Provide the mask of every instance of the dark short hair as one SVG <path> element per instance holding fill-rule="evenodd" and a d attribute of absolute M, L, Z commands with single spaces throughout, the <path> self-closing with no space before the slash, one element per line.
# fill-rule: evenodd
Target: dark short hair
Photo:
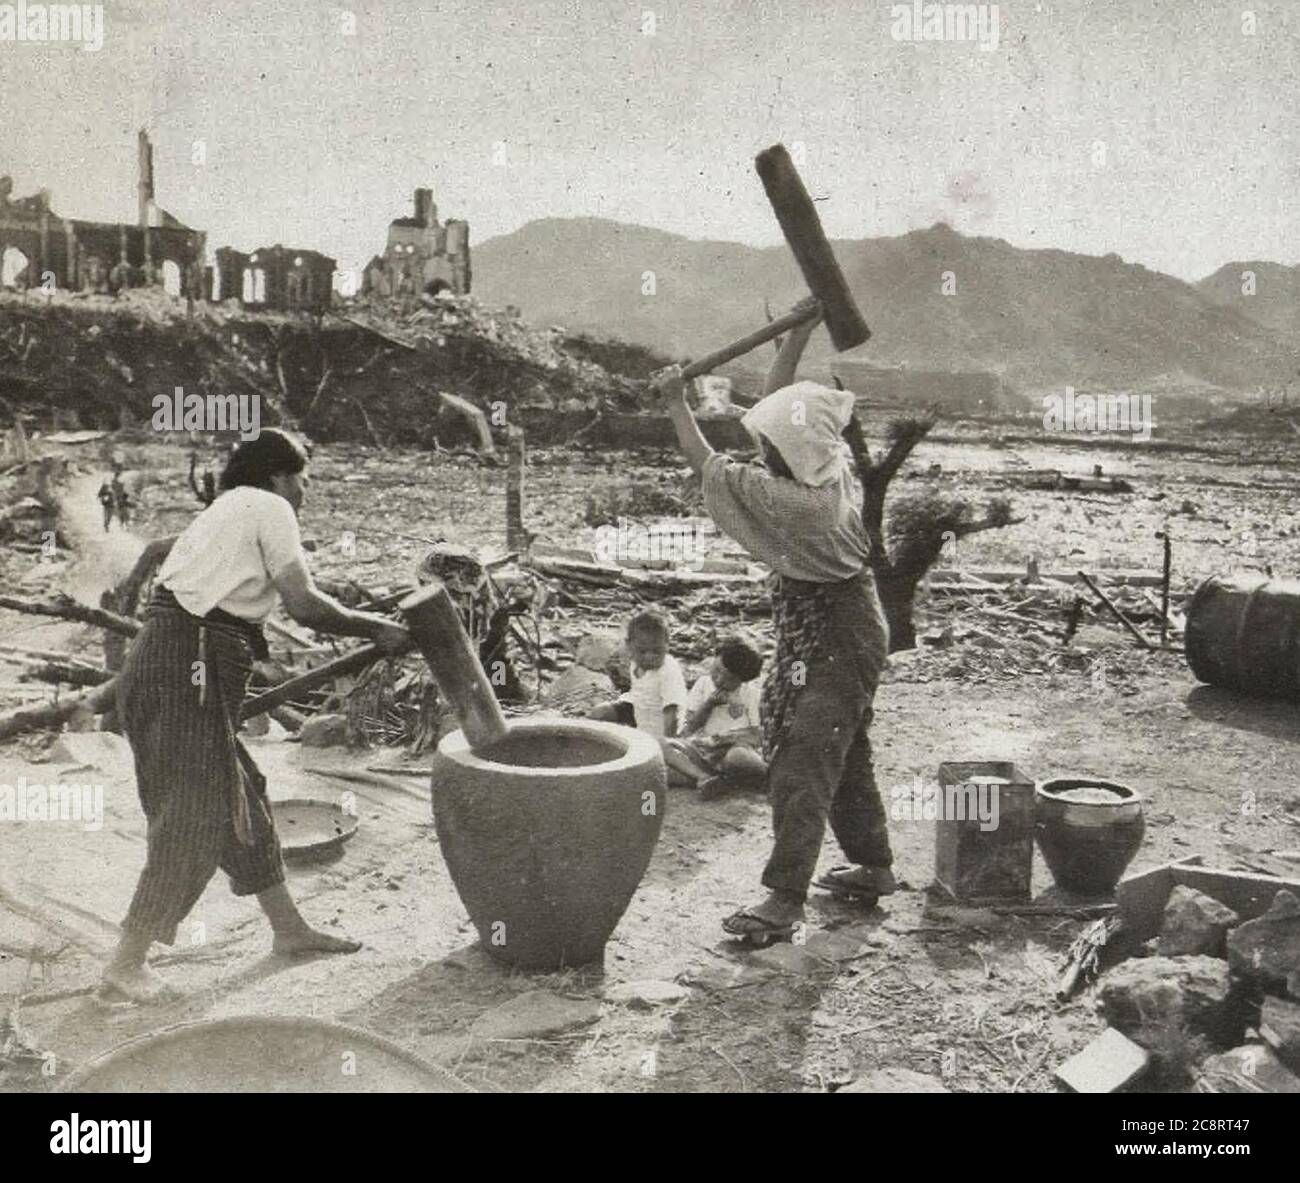
<path fill-rule="evenodd" d="M 748 682 L 759 676 L 762 668 L 762 657 L 752 644 L 739 635 L 733 634 L 723 639 L 718 648 L 718 656 L 724 668 L 743 682 Z"/>
<path fill-rule="evenodd" d="M 242 486 L 270 489 L 272 477 L 278 474 L 294 474 L 302 472 L 309 459 L 304 445 L 280 429 L 270 428 L 261 431 L 255 438 L 241 442 L 233 450 L 218 482 L 223 492 Z"/>
<path fill-rule="evenodd" d="M 627 635 L 629 639 L 639 632 L 652 632 L 667 639 L 670 634 L 667 618 L 659 611 L 648 609 L 637 613 L 630 620 L 627 629 Z"/>

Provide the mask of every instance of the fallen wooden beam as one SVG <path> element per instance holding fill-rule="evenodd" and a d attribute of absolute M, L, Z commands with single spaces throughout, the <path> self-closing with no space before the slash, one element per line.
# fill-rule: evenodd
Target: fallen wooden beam
<path fill-rule="evenodd" d="M 1143 648 L 1152 651 L 1155 647 L 1137 628 L 1118 607 L 1084 572 L 1079 571 L 1079 577 L 1097 597 L 1100 601 L 1136 639 Z"/>
<path fill-rule="evenodd" d="M 85 606 L 66 596 L 51 600 L 41 601 L 25 600 L 14 596 L 0 595 L 0 609 L 8 609 L 28 614 L 48 616 L 80 622 L 107 629 L 127 637 L 134 637 L 142 627 L 139 622 L 101 608 Z"/>
<path fill-rule="evenodd" d="M 446 391 L 438 391 L 437 396 L 446 406 L 463 416 L 470 424 L 478 439 L 478 452 L 485 457 L 497 458 L 495 444 L 484 412 L 468 400 Z"/>
<path fill-rule="evenodd" d="M 356 673 L 377 661 L 386 657 L 376 645 L 366 644 L 351 652 L 286 681 L 258 696 L 245 700 L 239 712 L 242 721 L 279 707 L 301 694 L 314 689 L 336 678 Z M 407 651 L 415 647 L 413 640 Z"/>
<path fill-rule="evenodd" d="M 26 659 L 17 659 L 24 662 L 25 668 L 19 676 L 21 681 L 37 681 L 56 684 L 65 684 L 80 687 L 97 686 L 111 680 L 114 675 L 109 671 L 96 668 L 85 663 L 70 661 L 45 661 Z"/>
<path fill-rule="evenodd" d="M 0 742 L 28 731 L 59 727 L 80 712 L 85 711 L 93 715 L 102 714 L 113 705 L 116 694 L 116 680 L 103 684 L 87 695 L 67 697 L 56 703 L 30 707 L 21 707 L 0 715 Z"/>
<path fill-rule="evenodd" d="M 0 654 L 32 660 L 38 660 L 46 662 L 76 662 L 77 660 L 73 654 L 55 650 L 36 649 L 12 644 L 0 643 Z"/>
<path fill-rule="evenodd" d="M 1026 568 L 997 568 L 966 571 L 956 568 L 935 567 L 930 572 L 932 585 L 948 581 L 958 583 L 968 578 L 994 583 L 1012 583 L 1026 580 Z M 1119 586 L 1141 586 L 1160 587 L 1163 581 L 1161 574 L 1135 570 L 1117 569 L 1103 572 L 1109 581 Z M 1049 582 L 1053 581 L 1073 585 L 1081 582 L 1078 572 L 1040 572 L 1040 581 Z"/>

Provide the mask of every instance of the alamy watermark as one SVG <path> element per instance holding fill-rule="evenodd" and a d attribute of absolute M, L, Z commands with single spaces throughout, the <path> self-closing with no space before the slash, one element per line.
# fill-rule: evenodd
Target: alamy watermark
<path fill-rule="evenodd" d="M 238 431 L 242 441 L 256 439 L 260 433 L 260 408 L 261 396 L 255 394 L 231 395 L 215 395 L 185 394 L 182 387 L 177 386 L 171 398 L 162 394 L 154 396 L 152 426 L 157 431 L 184 431 L 209 432 Z"/>
<path fill-rule="evenodd" d="M 104 9 L 102 4 L 31 4 L 18 0 L 17 4 L 0 4 L 0 42 L 39 43 L 64 42 L 80 42 L 84 52 L 98 52 L 104 45 Z"/>
<path fill-rule="evenodd" d="M 130 1156 L 133 1163 L 149 1163 L 151 1159 L 151 1119 L 127 1119 L 119 1120 L 83 1118 L 74 1110 L 68 1119 L 55 1120 L 50 1126 L 51 1137 L 49 1147 L 51 1155 L 75 1154 L 112 1155 Z"/>
<path fill-rule="evenodd" d="M 81 822 L 83 830 L 93 832 L 102 829 L 104 812 L 103 808 L 104 786 L 100 784 L 70 783 L 48 784 L 28 782 L 25 776 L 19 776 L 17 784 L 0 783 L 0 822 L 67 821 Z"/>
<path fill-rule="evenodd" d="M 1050 394 L 1042 396 L 1044 430 L 1057 432 L 1130 433 L 1135 440 L 1149 441 L 1154 424 L 1151 394 L 1077 394 L 1072 386 L 1066 386 L 1064 395 Z"/>
<path fill-rule="evenodd" d="M 666 522 L 646 526 L 620 517 L 617 526 L 605 525 L 595 531 L 595 553 L 600 560 L 607 563 L 630 562 L 649 562 L 690 563 L 705 558 L 709 541 L 717 536 L 709 526 L 701 526 L 691 522 Z"/>
<path fill-rule="evenodd" d="M 999 43 L 999 6 L 994 4 L 924 4 L 918 0 L 910 4 L 895 4 L 890 6 L 891 37 L 897 41 L 976 41 L 982 51 L 996 50 Z"/>
<path fill-rule="evenodd" d="M 978 821 L 981 831 L 997 830 L 1000 815 L 999 786 L 985 781 L 973 781 L 957 784 L 940 785 L 934 782 L 925 783 L 918 774 L 912 784 L 895 786 L 891 791 L 890 817 L 895 821 Z"/>

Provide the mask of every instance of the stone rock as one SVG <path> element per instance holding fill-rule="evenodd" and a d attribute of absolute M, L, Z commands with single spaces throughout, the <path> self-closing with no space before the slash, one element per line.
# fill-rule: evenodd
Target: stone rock
<path fill-rule="evenodd" d="M 579 641 L 575 651 L 575 663 L 588 669 L 603 672 L 610 663 L 616 660 L 624 645 L 623 637 L 619 633 L 606 631 L 588 634 Z"/>
<path fill-rule="evenodd" d="M 777 972 L 771 968 L 728 961 L 711 961 L 687 970 L 682 976 L 684 981 L 692 986 L 711 991 L 725 990 L 756 983 L 772 978 Z"/>
<path fill-rule="evenodd" d="M 588 669 L 576 663 L 561 673 L 557 679 L 546 688 L 543 701 L 549 705 L 567 707 L 574 710 L 585 712 L 598 705 L 612 700 L 618 696 L 613 683 L 607 674 Z"/>
<path fill-rule="evenodd" d="M 692 992 L 690 988 L 674 982 L 659 980 L 642 980 L 618 984 L 607 991 L 605 996 L 607 1001 L 628 1005 L 634 1009 L 653 1010 L 656 1006 L 673 1004 L 682 1001 L 691 996 Z"/>
<path fill-rule="evenodd" d="M 544 989 L 534 989 L 519 995 L 481 1014 L 472 1025 L 471 1032 L 476 1037 L 487 1040 L 536 1039 L 557 1035 L 597 1022 L 601 1010 L 600 1001 L 593 999 L 568 999 Z"/>
<path fill-rule="evenodd" d="M 1230 932 L 1227 939 L 1228 960 L 1234 972 L 1246 980 L 1267 990 L 1284 990 L 1300 969 L 1300 900 L 1290 891 L 1284 889 L 1278 891 L 1269 910 L 1258 918 L 1244 922 Z"/>
<path fill-rule="evenodd" d="M 1264 1000 L 1259 1026 L 1259 1034 L 1289 1069 L 1300 1073 L 1300 1004 L 1279 998 L 1269 997 Z"/>
<path fill-rule="evenodd" d="M 347 735 L 347 718 L 341 714 L 322 714 L 311 717 L 304 722 L 299 732 L 299 739 L 304 746 L 323 747 L 336 746 L 346 743 Z"/>
<path fill-rule="evenodd" d="M 1224 957 L 1226 936 L 1229 929 L 1241 922 L 1237 913 L 1209 895 L 1179 884 L 1171 891 L 1166 905 L 1157 947 L 1161 956 L 1202 955 Z"/>
<path fill-rule="evenodd" d="M 1268 1047 L 1256 1045 L 1245 1045 L 1206 1059 L 1202 1065 L 1194 1087 L 1198 1093 L 1300 1093 L 1300 1079 L 1286 1067 Z"/>
<path fill-rule="evenodd" d="M 868 932 L 856 932 L 851 929 L 829 931 L 819 931 L 808 937 L 803 946 L 807 951 L 818 957 L 836 963 L 854 960 L 885 944 L 884 940 Z"/>
<path fill-rule="evenodd" d="M 827 957 L 821 955 L 814 949 L 810 949 L 807 942 L 799 944 L 781 942 L 750 954 L 748 958 L 751 964 L 781 973 L 808 975 L 827 971 L 833 968 L 834 962 Z"/>
<path fill-rule="evenodd" d="M 577 646 L 575 653 L 575 664 L 592 671 L 607 674 L 617 686 L 630 684 L 630 665 L 623 636 L 620 632 L 602 631 L 585 635 Z"/>
<path fill-rule="evenodd" d="M 1113 1093 L 1125 1088 L 1144 1072 L 1150 1063 L 1150 1057 L 1147 1051 L 1113 1028 L 1109 1028 L 1055 1070 L 1054 1076 L 1075 1093 Z"/>
<path fill-rule="evenodd" d="M 1163 1037 L 1185 1025 L 1190 1032 L 1208 1037 L 1221 1045 L 1230 1046 L 1240 1040 L 1246 1021 L 1241 1000 L 1232 992 L 1228 965 L 1224 961 L 1203 955 L 1196 956 L 1133 958 L 1106 972 L 1096 998 L 1104 1020 L 1149 1050 L 1164 1045 Z"/>
<path fill-rule="evenodd" d="M 901 1067 L 885 1067 L 874 1071 L 837 1090 L 837 1093 L 944 1093 L 950 1092 L 939 1078 Z"/>

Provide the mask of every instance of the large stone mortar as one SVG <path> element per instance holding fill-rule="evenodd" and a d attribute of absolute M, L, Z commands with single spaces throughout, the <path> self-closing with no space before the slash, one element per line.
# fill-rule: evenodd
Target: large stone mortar
<path fill-rule="evenodd" d="M 499 959 L 524 969 L 555 969 L 597 961 L 645 872 L 660 830 L 666 801 L 664 764 L 658 744 L 648 734 L 612 724 L 562 719 L 513 721 L 504 740 L 474 754 L 460 730 L 441 741 L 432 768 L 432 804 L 437 833 L 448 870 L 486 950 Z"/>

